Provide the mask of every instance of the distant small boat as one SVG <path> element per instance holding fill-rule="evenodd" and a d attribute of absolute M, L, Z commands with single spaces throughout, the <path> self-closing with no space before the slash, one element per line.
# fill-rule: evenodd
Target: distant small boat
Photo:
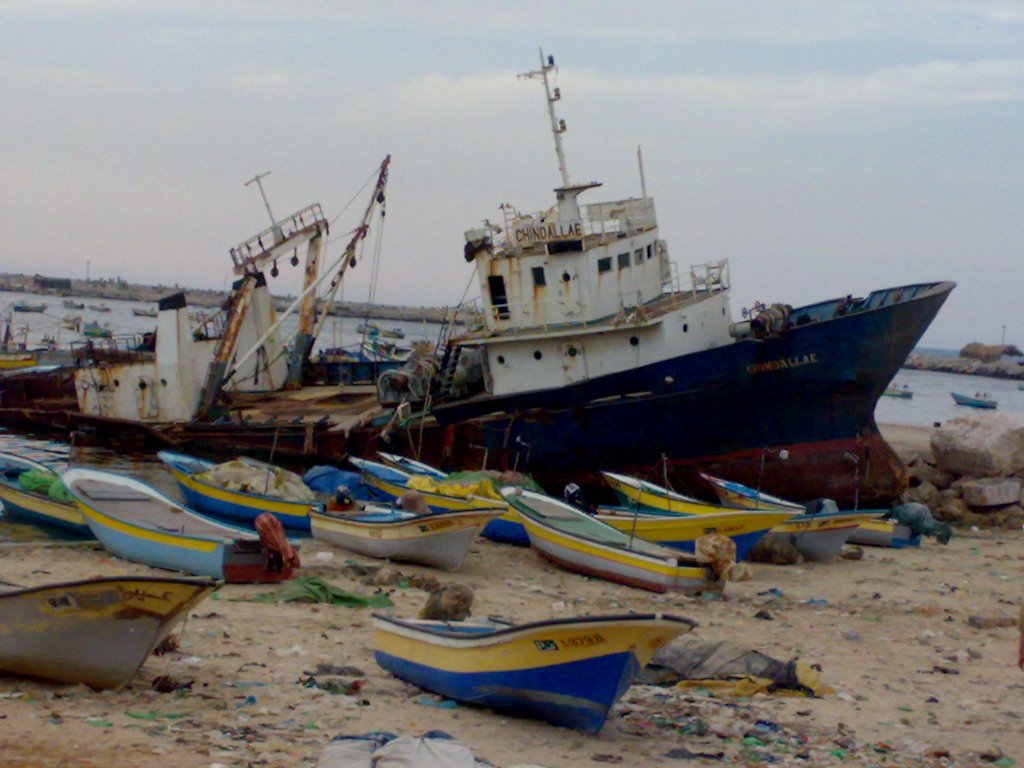
<path fill-rule="evenodd" d="M 893 386 L 884 390 L 883 395 L 885 396 L 897 398 L 912 399 L 914 392 L 910 390 L 908 385 L 905 385 L 901 388 Z"/>
<path fill-rule="evenodd" d="M 219 586 L 221 582 L 206 578 L 129 577 L 95 578 L 26 588 L 0 581 L 0 671 L 72 684 L 86 684 L 95 689 L 117 689 L 131 681 L 151 653 L 187 616 L 190 610 Z"/>
<path fill-rule="evenodd" d="M 103 313 L 111 311 L 111 308 L 104 303 L 100 303 L 99 305 L 89 305 L 87 309 L 97 312 L 101 312 Z"/>
<path fill-rule="evenodd" d="M 73 502 L 61 501 L 40 490 L 33 490 L 22 485 L 22 474 L 33 471 L 36 476 L 52 476 L 54 481 L 59 481 L 59 477 L 54 469 L 34 460 L 6 452 L 0 452 L 0 501 L 2 501 L 5 515 L 30 522 L 60 529 L 82 536 L 92 538 L 92 533 L 82 513 Z"/>
<path fill-rule="evenodd" d="M 504 488 L 500 493 L 521 517 L 533 548 L 540 556 L 574 572 L 656 592 L 680 592 L 685 593 L 722 592 L 724 584 L 707 565 L 697 561 L 693 556 L 630 536 L 594 519 L 564 502 L 552 497 L 516 488 Z"/>
<path fill-rule="evenodd" d="M 359 554 L 377 558 L 418 563 L 450 571 L 458 570 L 462 565 L 471 546 L 487 523 L 505 513 L 504 507 L 444 511 L 419 515 L 386 506 L 376 507 L 372 505 L 361 511 L 350 513 L 311 512 L 310 520 L 313 537 Z"/>
<path fill-rule="evenodd" d="M 153 566 L 213 577 L 236 583 L 257 583 L 282 581 L 294 576 L 294 567 L 283 559 L 283 552 L 264 543 L 257 534 L 204 517 L 182 506 L 141 481 L 111 472 L 74 468 L 61 474 L 65 484 L 74 497 L 94 534 L 107 549 L 120 557 Z"/>
<path fill-rule="evenodd" d="M 450 699 L 545 720 L 551 724 L 592 733 L 600 731 L 612 707 L 659 648 L 697 625 L 688 619 L 662 614 L 638 614 L 568 618 L 518 625 L 498 623 L 446 622 L 394 618 L 380 614 L 373 614 L 376 663 L 399 678 Z"/>
<path fill-rule="evenodd" d="M 80 333 L 82 324 L 82 318 L 79 314 L 74 316 L 66 316 L 60 320 L 60 324 L 63 329 L 72 330 Z"/>
<path fill-rule="evenodd" d="M 997 405 L 997 401 L 993 400 L 988 393 L 977 393 L 973 396 L 955 392 L 951 392 L 951 396 L 957 404 L 967 406 L 984 409 L 996 409 Z"/>
<path fill-rule="evenodd" d="M 156 309 L 150 309 L 132 308 L 132 312 L 134 316 L 153 318 L 155 318 L 159 315 Z"/>
<path fill-rule="evenodd" d="M 45 312 L 47 308 L 47 304 L 44 303 L 32 304 L 24 302 L 15 302 L 12 306 L 14 312 L 25 313 L 41 313 Z"/>
<path fill-rule="evenodd" d="M 65 309 L 74 310 L 83 310 L 85 306 L 84 302 L 76 302 L 70 299 L 65 299 L 62 301 L 62 305 Z"/>
<path fill-rule="evenodd" d="M 86 321 L 81 327 L 81 334 L 89 338 L 110 338 L 113 334 L 112 330 L 109 325 L 102 325 L 96 321 Z"/>
<path fill-rule="evenodd" d="M 1024 390 L 1024 382 L 1018 382 L 1018 389 L 1020 390 Z"/>
<path fill-rule="evenodd" d="M 0 371 L 18 369 L 31 367 L 38 364 L 38 360 L 34 352 L 28 351 L 0 351 Z"/>

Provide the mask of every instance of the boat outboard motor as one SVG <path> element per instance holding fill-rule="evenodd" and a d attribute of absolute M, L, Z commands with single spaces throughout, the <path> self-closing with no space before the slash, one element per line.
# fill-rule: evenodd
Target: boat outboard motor
<path fill-rule="evenodd" d="M 826 514 L 831 514 L 838 513 L 838 506 L 834 500 L 827 498 L 818 498 L 810 501 L 805 504 L 805 511 L 807 515 Z"/>
<path fill-rule="evenodd" d="M 564 487 L 563 493 L 565 501 L 579 510 L 591 515 L 595 515 L 597 511 L 595 507 L 587 502 L 579 485 L 575 483 L 570 483 Z"/>

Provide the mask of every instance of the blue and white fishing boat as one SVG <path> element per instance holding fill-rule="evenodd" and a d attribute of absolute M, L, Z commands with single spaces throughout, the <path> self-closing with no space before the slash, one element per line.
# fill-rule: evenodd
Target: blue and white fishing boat
<path fill-rule="evenodd" d="M 688 619 L 659 614 L 639 614 L 558 619 L 518 625 L 412 620 L 373 614 L 375 659 L 383 669 L 424 689 L 461 702 L 544 720 L 552 724 L 592 733 L 600 731 L 612 707 L 659 648 L 697 625 Z"/>
<path fill-rule="evenodd" d="M 956 392 L 951 392 L 951 396 L 957 404 L 982 409 L 996 409 L 998 403 L 993 399 L 989 393 L 976 393 L 972 396 Z"/>
<path fill-rule="evenodd" d="M 294 576 L 294 567 L 283 547 L 274 549 L 253 532 L 224 524 L 198 514 L 175 502 L 150 486 L 136 479 L 105 471 L 76 468 L 63 472 L 62 479 L 85 517 L 93 533 L 108 550 L 125 559 L 161 568 L 191 573 L 237 583 L 278 582 Z"/>
<path fill-rule="evenodd" d="M 176 481 L 187 504 L 195 509 L 217 516 L 227 517 L 251 523 L 263 512 L 270 512 L 288 528 L 308 532 L 310 528 L 310 514 L 314 512 L 325 512 L 325 506 L 323 502 L 293 501 L 268 495 L 228 489 L 201 477 L 216 466 L 213 462 L 190 456 L 169 451 L 160 451 L 157 456 L 167 467 Z M 268 467 L 268 465 L 247 458 L 255 466 Z"/>

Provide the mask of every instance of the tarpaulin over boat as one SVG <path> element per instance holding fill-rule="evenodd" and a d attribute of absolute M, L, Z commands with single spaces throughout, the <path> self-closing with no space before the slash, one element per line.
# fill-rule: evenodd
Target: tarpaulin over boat
<path fill-rule="evenodd" d="M 271 496 L 292 501 L 318 501 L 317 495 L 297 474 L 275 466 L 243 459 L 236 459 L 216 466 L 197 475 L 196 479 L 231 490 L 267 496 Z"/>
<path fill-rule="evenodd" d="M 502 472 L 482 470 L 469 472 L 457 472 L 449 474 L 446 479 L 441 480 L 425 475 L 415 475 L 407 481 L 407 487 L 417 490 L 462 498 L 472 496 L 479 496 L 500 501 L 505 501 L 497 489 L 508 486 L 516 486 L 536 492 L 544 492 L 529 476 L 510 471 Z"/>
<path fill-rule="evenodd" d="M 315 491 L 324 494 L 333 495 L 341 487 L 345 487 L 353 499 L 368 501 L 378 500 L 382 497 L 379 492 L 364 483 L 360 473 L 343 470 L 327 465 L 317 465 L 308 470 L 302 477 L 303 482 Z"/>

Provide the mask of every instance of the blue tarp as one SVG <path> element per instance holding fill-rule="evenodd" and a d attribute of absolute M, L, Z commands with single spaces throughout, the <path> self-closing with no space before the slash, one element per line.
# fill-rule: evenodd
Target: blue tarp
<path fill-rule="evenodd" d="M 380 500 L 381 496 L 376 490 L 363 483 L 360 473 L 347 471 L 324 465 L 318 465 L 313 467 L 304 474 L 303 479 L 304 483 L 315 491 L 326 494 L 333 495 L 339 486 L 347 486 L 350 496 L 354 499 L 367 501 Z"/>

